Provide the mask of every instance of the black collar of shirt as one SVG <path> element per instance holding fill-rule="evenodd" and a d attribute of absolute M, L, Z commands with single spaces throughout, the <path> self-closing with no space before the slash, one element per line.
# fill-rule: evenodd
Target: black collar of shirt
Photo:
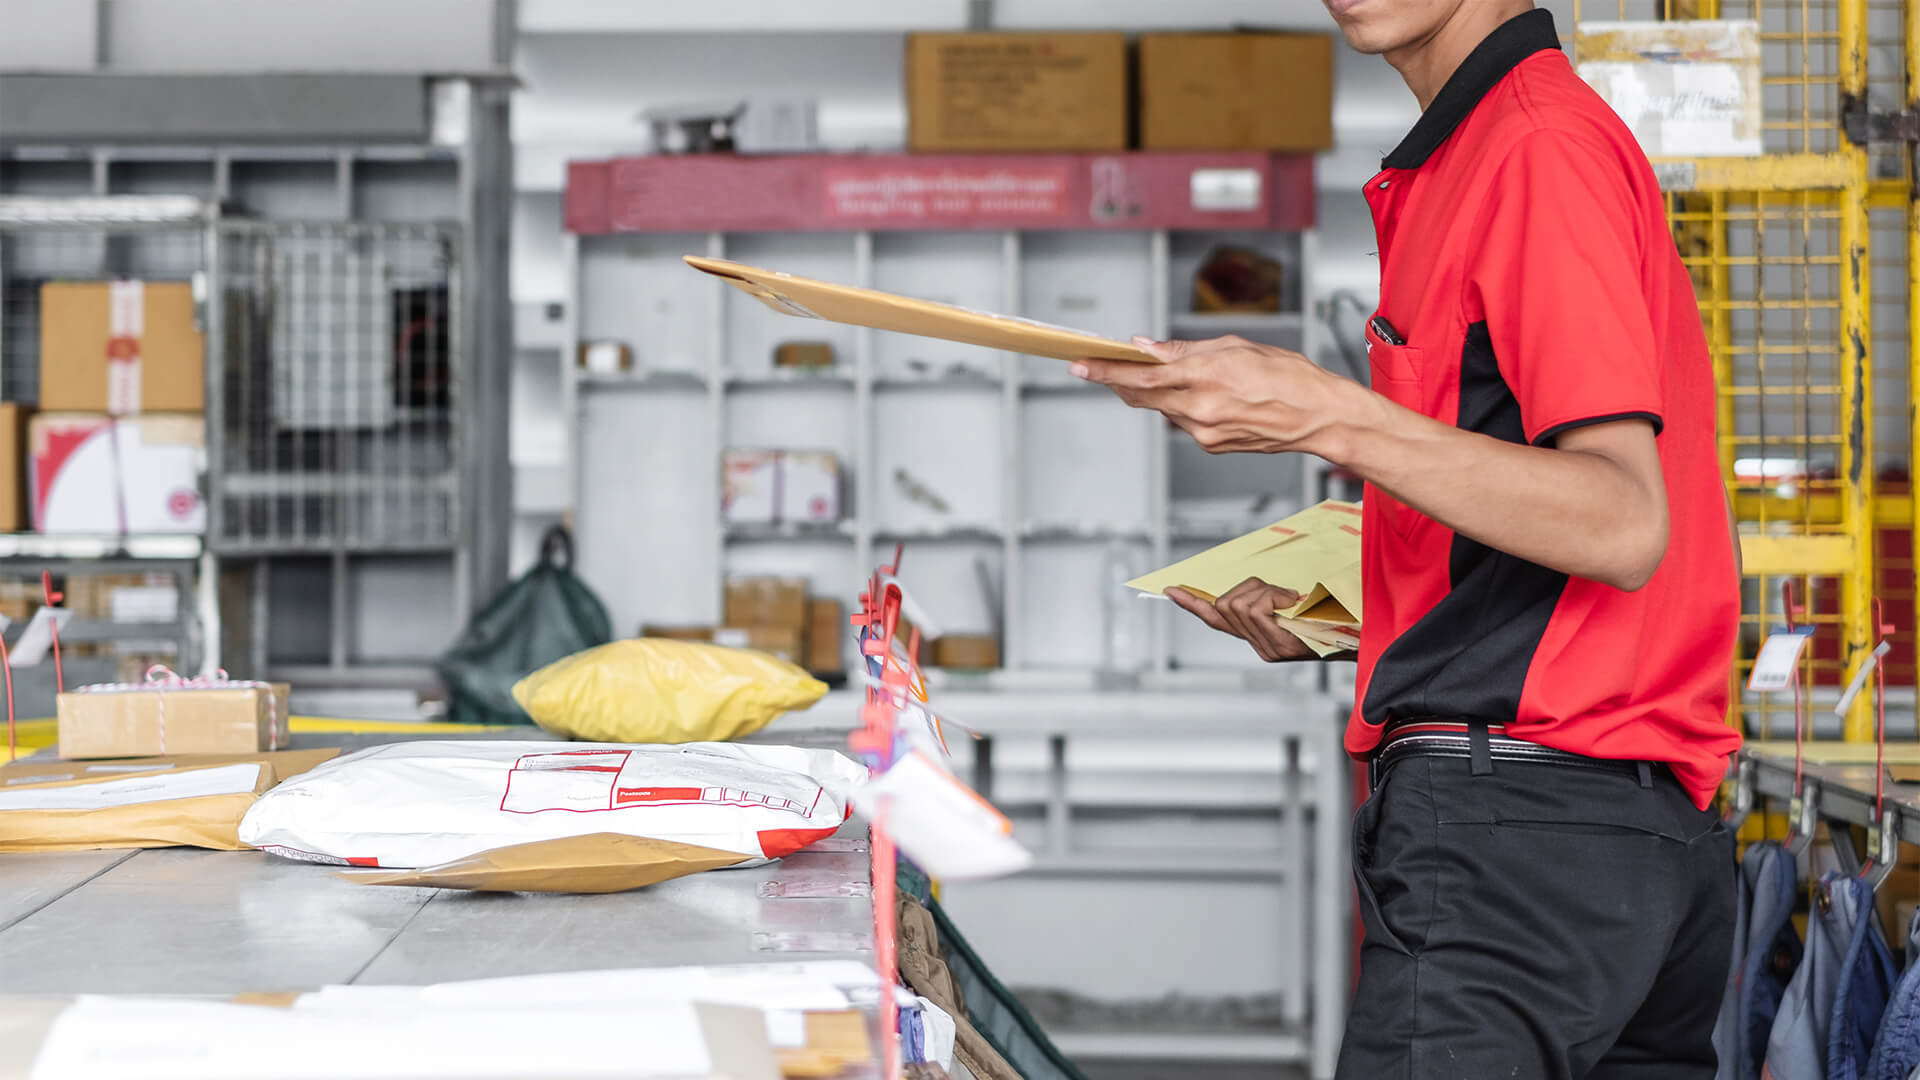
<path fill-rule="evenodd" d="M 1520 62 L 1541 51 L 1561 48 L 1551 13 L 1542 7 L 1514 16 L 1487 36 L 1457 68 L 1409 133 L 1382 162 L 1383 169 L 1412 169 L 1420 167 L 1445 141 L 1490 90 Z"/>

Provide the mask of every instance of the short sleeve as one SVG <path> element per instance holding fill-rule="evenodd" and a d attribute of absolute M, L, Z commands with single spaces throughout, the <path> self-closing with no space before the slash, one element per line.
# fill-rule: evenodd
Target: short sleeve
<path fill-rule="evenodd" d="M 1660 368 L 1642 265 L 1638 210 L 1622 163 L 1572 133 L 1541 129 L 1522 138 L 1499 167 L 1481 215 L 1465 295 L 1468 323 L 1483 319 L 1498 368 L 1518 402 L 1526 438 L 1535 445 L 1549 445 L 1562 432 L 1586 425 L 1630 418 L 1648 419 L 1658 433 L 1663 422 Z"/>

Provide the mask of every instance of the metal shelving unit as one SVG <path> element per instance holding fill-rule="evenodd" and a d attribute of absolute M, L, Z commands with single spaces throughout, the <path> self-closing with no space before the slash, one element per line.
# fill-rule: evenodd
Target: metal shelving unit
<path fill-rule="evenodd" d="M 579 540 L 581 569 L 609 603 L 618 626 L 715 623 L 722 579 L 738 572 L 806 575 L 819 595 L 849 595 L 886 545 L 911 542 L 905 578 L 948 631 L 981 632 L 1004 626 L 1003 657 L 1008 670 L 1101 667 L 1104 619 L 1121 618 L 1138 654 L 1120 666 L 1162 671 L 1175 667 L 1253 667 L 1257 659 L 1173 626 L 1163 605 L 1103 601 L 1102 566 L 1130 577 L 1236 533 L 1175 529 L 1170 520 L 1172 501 L 1191 494 L 1275 497 L 1254 528 L 1311 499 L 1316 469 L 1306 461 L 1208 459 L 1180 447 L 1178 431 L 1069 376 L 1060 362 L 786 317 L 680 266 L 680 254 L 695 253 L 1093 330 L 1113 337 L 1241 335 L 1315 353 L 1315 323 L 1303 316 L 1301 298 L 1313 294 L 1311 229 L 1174 228 L 988 229 L 578 232 L 568 236 L 564 258 L 573 287 L 563 358 L 587 341 L 618 340 L 634 350 L 635 371 L 595 376 L 563 364 L 569 506 Z M 845 517 L 836 527 L 722 525 L 717 462 L 725 448 L 831 449 L 842 464 Z M 1286 310 L 1276 313 L 1195 313 L 1185 310 L 1192 275 L 1208 251 L 1222 242 L 1255 246 L 1284 265 Z M 773 368 L 774 347 L 788 341 L 825 341 L 837 356 L 832 371 Z M 940 513 L 899 490 L 900 470 L 948 504 Z M 980 594 L 976 561 L 998 582 L 991 597 Z"/>

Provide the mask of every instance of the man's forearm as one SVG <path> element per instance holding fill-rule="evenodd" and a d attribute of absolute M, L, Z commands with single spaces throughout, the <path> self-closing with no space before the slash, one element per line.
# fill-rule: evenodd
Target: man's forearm
<path fill-rule="evenodd" d="M 1665 550 L 1667 527 L 1664 489 L 1641 479 L 1619 461 L 1599 453 L 1521 445 L 1458 429 L 1408 410 L 1356 385 L 1340 397 L 1334 414 L 1309 448 L 1460 534 L 1507 553 L 1562 572 L 1627 589 L 1639 588 L 1652 574 Z"/>

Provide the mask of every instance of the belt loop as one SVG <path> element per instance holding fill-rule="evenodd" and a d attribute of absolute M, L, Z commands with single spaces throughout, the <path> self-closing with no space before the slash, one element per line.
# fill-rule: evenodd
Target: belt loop
<path fill-rule="evenodd" d="M 1651 789 L 1653 785 L 1652 769 L 1649 763 L 1645 761 L 1636 761 L 1639 786 L 1644 789 Z"/>
<path fill-rule="evenodd" d="M 1472 718 L 1467 721 L 1470 753 L 1471 774 L 1476 776 L 1492 774 L 1494 770 L 1490 745 L 1490 735 L 1488 722 L 1484 719 Z"/>

